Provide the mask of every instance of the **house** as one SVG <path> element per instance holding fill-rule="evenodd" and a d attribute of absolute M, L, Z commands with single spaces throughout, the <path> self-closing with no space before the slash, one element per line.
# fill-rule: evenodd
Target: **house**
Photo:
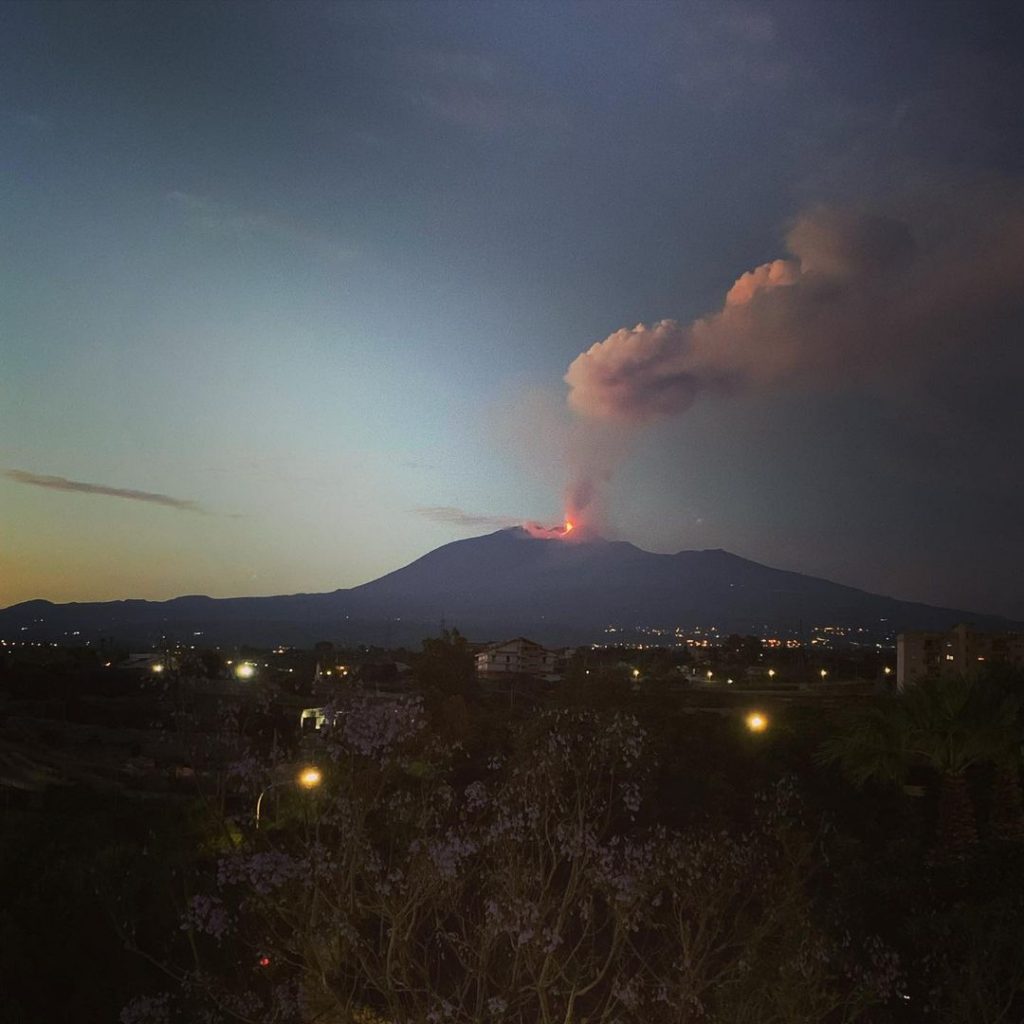
<path fill-rule="evenodd" d="M 557 653 L 523 637 L 518 637 L 508 641 L 487 646 L 476 653 L 475 658 L 477 675 L 490 676 L 510 674 L 540 676 L 548 676 L 555 673 L 558 660 Z"/>

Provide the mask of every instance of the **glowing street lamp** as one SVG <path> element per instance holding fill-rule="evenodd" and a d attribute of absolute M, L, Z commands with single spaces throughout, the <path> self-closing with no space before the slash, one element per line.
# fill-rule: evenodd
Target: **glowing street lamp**
<path fill-rule="evenodd" d="M 828 673 L 826 669 L 822 668 L 820 671 L 820 678 L 824 681 Z"/>
<path fill-rule="evenodd" d="M 267 792 L 274 788 L 282 786 L 296 784 L 306 790 L 313 790 L 322 783 L 322 771 L 315 766 L 311 765 L 305 768 L 292 780 L 286 780 L 272 784 L 260 792 L 256 805 L 255 826 L 258 831 L 260 826 L 262 801 Z"/>
<path fill-rule="evenodd" d="M 774 678 L 776 674 L 776 670 L 774 668 L 770 668 L 768 671 L 768 675 L 770 679 Z"/>
<path fill-rule="evenodd" d="M 758 711 L 751 711 L 745 718 L 745 724 L 748 730 L 755 733 L 760 733 L 765 731 L 769 724 L 767 716 L 763 713 Z"/>
<path fill-rule="evenodd" d="M 243 680 L 251 679 L 255 675 L 256 669 L 253 664 L 246 662 L 242 662 L 234 670 L 236 678 Z"/>
<path fill-rule="evenodd" d="M 156 663 L 151 666 L 152 673 L 161 674 L 164 670 L 164 665 L 160 663 Z"/>
<path fill-rule="evenodd" d="M 708 680 L 711 680 L 713 677 L 713 672 L 709 669 L 706 674 Z"/>

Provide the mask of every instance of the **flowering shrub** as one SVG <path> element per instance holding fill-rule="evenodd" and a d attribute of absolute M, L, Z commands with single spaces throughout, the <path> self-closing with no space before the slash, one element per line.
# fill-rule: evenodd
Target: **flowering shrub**
<path fill-rule="evenodd" d="M 820 836 L 803 821 L 798 796 L 785 781 L 762 799 L 753 825 L 743 834 L 669 831 L 648 819 L 649 764 L 641 725 L 629 715 L 562 710 L 542 716 L 522 733 L 510 755 L 492 757 L 481 777 L 461 786 L 453 783 L 452 752 L 437 745 L 418 702 L 374 704 L 356 694 L 331 711 L 320 754 L 326 773 L 314 814 L 302 827 L 250 833 L 239 847 L 220 857 L 208 891 L 192 897 L 182 923 L 193 941 L 197 965 L 179 973 L 178 1011 L 182 1020 L 197 1020 L 200 1005 L 218 1021 L 398 1024 L 547 1024 L 736 1022 L 831 1022 L 859 1020 L 896 994 L 900 972 L 893 956 L 877 943 L 862 949 L 847 936 L 834 937 L 806 884 L 820 861 Z M 175 1020 L 170 1001 L 149 1003 L 151 1024 Z M 145 1024 L 147 1005 L 136 1003 L 125 1024 Z"/>

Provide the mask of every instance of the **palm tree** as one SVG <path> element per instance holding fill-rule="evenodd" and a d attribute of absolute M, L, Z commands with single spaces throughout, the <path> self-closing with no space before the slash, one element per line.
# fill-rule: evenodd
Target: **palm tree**
<path fill-rule="evenodd" d="M 818 756 L 822 763 L 838 763 L 855 784 L 862 785 L 870 779 L 902 783 L 913 764 L 929 766 L 939 778 L 936 860 L 946 862 L 962 860 L 977 843 L 978 833 L 966 776 L 968 769 L 981 762 L 1001 763 L 1016 732 L 1016 704 L 1009 698 L 998 699 L 968 676 L 928 678 L 908 688 L 888 704 L 872 707 L 852 720 L 848 731 L 827 741 Z"/>
<path fill-rule="evenodd" d="M 979 682 L 977 689 L 979 708 L 988 735 L 993 767 L 991 779 L 989 833 L 992 838 L 1001 841 L 1019 843 L 1024 842 L 1024 808 L 1020 780 L 1021 743 L 1022 738 L 1021 717 L 1022 703 L 1016 687 L 1010 687 L 1005 679 L 990 676 Z"/>
<path fill-rule="evenodd" d="M 992 838 L 1007 842 L 1024 843 L 1024 801 L 1021 788 L 1019 772 L 1019 760 L 1016 754 L 995 764 L 992 780 L 992 800 L 990 818 L 990 831 Z"/>

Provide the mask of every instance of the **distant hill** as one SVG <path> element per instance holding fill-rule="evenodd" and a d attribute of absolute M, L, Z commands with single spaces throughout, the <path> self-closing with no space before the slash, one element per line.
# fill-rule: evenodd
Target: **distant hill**
<path fill-rule="evenodd" d="M 947 629 L 961 620 L 992 630 L 1021 628 L 1019 624 L 997 617 L 895 600 L 806 575 L 771 568 L 718 549 L 655 554 L 620 541 L 537 539 L 518 527 L 444 545 L 400 569 L 358 587 L 321 594 L 221 599 L 190 595 L 163 602 L 133 601 L 59 604 L 33 600 L 0 611 L 0 638 L 11 640 L 91 640 L 106 637 L 139 646 L 157 645 L 162 637 L 194 643 L 307 644 L 323 639 L 389 645 L 415 643 L 438 630 L 442 621 L 475 639 L 504 638 L 521 633 L 551 644 L 629 638 L 635 627 L 717 627 L 720 631 L 741 633 L 796 632 L 827 624 L 864 629 L 875 638 L 910 629 Z M 623 632 L 606 635 L 609 625 Z"/>

